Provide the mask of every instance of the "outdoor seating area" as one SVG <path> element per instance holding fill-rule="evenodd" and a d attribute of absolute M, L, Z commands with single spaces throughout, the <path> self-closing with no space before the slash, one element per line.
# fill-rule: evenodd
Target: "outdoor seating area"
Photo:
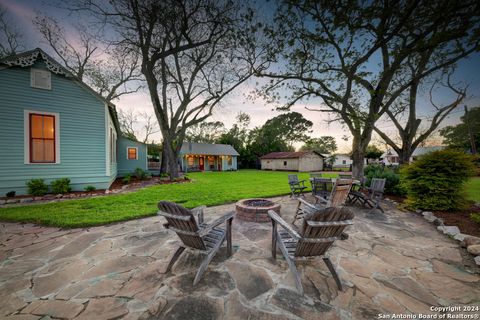
<path fill-rule="evenodd" d="M 454 240 L 442 234 L 420 216 L 402 212 L 385 202 L 381 203 L 384 209 L 374 214 L 358 203 L 347 207 L 331 207 L 303 219 L 297 229 L 288 222 L 293 220 L 299 200 L 287 196 L 268 199 L 281 206 L 280 214 L 269 211 L 273 224 L 232 219 L 235 204 L 188 210 L 170 202 L 160 202 L 158 216 L 85 229 L 62 229 L 15 223 L 2 223 L 0 255 L 4 261 L 0 274 L 1 318 L 14 319 L 20 316 L 36 319 L 43 317 L 74 319 L 91 319 L 100 313 L 104 318 L 127 319 L 300 319 L 374 319 L 380 314 L 432 314 L 431 306 L 476 304 L 480 295 L 478 269 L 473 260 Z M 315 201 L 311 194 L 299 199 L 310 204 Z"/>

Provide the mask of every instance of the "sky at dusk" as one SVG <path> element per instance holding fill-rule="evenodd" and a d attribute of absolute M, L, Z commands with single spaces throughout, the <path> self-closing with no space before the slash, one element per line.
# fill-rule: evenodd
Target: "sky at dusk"
<path fill-rule="evenodd" d="M 58 8 L 48 1 L 36 0 L 0 0 L 0 5 L 7 9 L 9 17 L 15 24 L 24 36 L 25 49 L 30 50 L 39 47 L 50 53 L 50 48 L 42 40 L 32 21 L 37 15 L 46 15 L 57 19 L 67 31 L 75 21 L 67 12 Z M 251 79 L 223 101 L 222 106 L 216 110 L 211 120 L 222 121 L 228 129 L 235 121 L 235 117 L 241 110 L 251 115 L 251 127 L 260 126 L 267 120 L 281 113 L 274 111 L 274 105 L 269 105 L 261 99 L 252 100 L 247 97 L 255 88 L 255 84 L 259 79 Z M 328 135 L 334 136 L 339 146 L 339 152 L 350 152 L 351 139 L 345 141 L 341 138 L 346 135 L 350 136 L 348 129 L 344 128 L 338 121 L 330 123 L 326 121 L 333 118 L 325 113 L 306 110 L 305 106 L 315 107 L 321 104 L 321 100 L 311 100 L 307 102 L 299 103 L 291 109 L 302 113 L 304 117 L 314 123 L 312 136 L 317 137 Z M 468 107 L 480 106 L 480 54 L 475 54 L 459 63 L 453 81 L 468 84 L 468 97 L 463 101 Z M 142 91 L 122 97 L 114 102 L 118 109 L 124 110 L 133 109 L 154 113 L 147 91 Z M 435 98 L 437 103 L 441 105 L 450 102 L 452 98 L 447 89 L 437 90 Z M 420 101 L 420 115 L 426 121 L 431 113 L 428 100 L 425 95 Z M 443 125 L 457 124 L 463 113 L 463 107 L 450 115 Z M 395 136 L 393 124 L 386 122 L 380 122 L 379 127 Z M 153 138 L 157 141 L 161 140 L 161 136 L 158 134 Z M 264 10 L 269 10 L 267 5 Z"/>

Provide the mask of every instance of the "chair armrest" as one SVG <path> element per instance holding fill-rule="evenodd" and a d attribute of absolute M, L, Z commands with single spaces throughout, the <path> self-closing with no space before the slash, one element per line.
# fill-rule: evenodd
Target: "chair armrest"
<path fill-rule="evenodd" d="M 309 208 L 315 210 L 317 210 L 322 209 L 320 208 L 315 205 L 310 203 L 303 199 L 299 198 L 297 200 L 302 204 Z M 322 199 L 324 198 L 318 197 Z M 317 197 L 316 195 L 315 197 Z M 326 203 L 326 200 L 325 201 Z"/>
<path fill-rule="evenodd" d="M 230 211 L 221 217 L 215 220 L 203 228 L 202 228 L 200 232 L 200 236 L 202 236 L 206 234 L 212 229 L 217 226 L 232 219 L 235 215 L 235 211 Z"/>
<path fill-rule="evenodd" d="M 204 209 L 206 209 L 206 206 L 204 205 L 202 206 L 196 207 L 192 209 L 191 208 L 192 213 L 196 219 L 199 225 L 200 224 L 204 222 Z"/>
<path fill-rule="evenodd" d="M 286 222 L 274 211 L 273 210 L 269 210 L 268 213 L 269 217 L 276 223 L 277 223 L 282 227 L 294 238 L 298 240 L 299 239 L 301 239 L 301 236 Z"/>
<path fill-rule="evenodd" d="M 324 204 L 328 203 L 328 200 L 318 195 L 314 195 L 314 197 L 322 203 L 326 203 Z"/>

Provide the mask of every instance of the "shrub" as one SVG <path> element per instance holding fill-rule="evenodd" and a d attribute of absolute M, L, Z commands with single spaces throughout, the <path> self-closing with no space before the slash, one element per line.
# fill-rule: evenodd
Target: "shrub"
<path fill-rule="evenodd" d="M 365 169 L 366 185 L 370 185 L 372 179 L 375 178 L 386 179 L 385 189 L 385 193 L 389 194 L 393 194 L 402 196 L 406 194 L 406 192 L 401 183 L 399 174 L 397 174 L 396 169 L 390 168 L 380 165 L 373 164 L 375 165 L 368 165 Z"/>
<path fill-rule="evenodd" d="M 169 176 L 169 174 L 167 173 L 161 173 L 159 176 L 162 178 L 168 178 Z"/>
<path fill-rule="evenodd" d="M 471 213 L 471 215 L 470 216 L 473 221 L 479 224 L 480 224 L 480 214 L 478 213 Z"/>
<path fill-rule="evenodd" d="M 55 180 L 51 183 L 52 192 L 56 194 L 69 193 L 72 189 L 70 185 L 70 179 L 68 178 L 63 178 Z"/>
<path fill-rule="evenodd" d="M 96 187 L 92 185 L 89 185 L 85 187 L 84 190 L 88 192 L 95 191 L 96 189 Z"/>
<path fill-rule="evenodd" d="M 16 193 L 15 191 L 10 191 L 6 193 L 6 197 L 14 197 Z"/>
<path fill-rule="evenodd" d="M 32 179 L 26 183 L 28 189 L 28 193 L 34 196 L 42 196 L 48 192 L 48 187 L 46 183 L 45 184 L 44 179 Z"/>
<path fill-rule="evenodd" d="M 421 157 L 415 162 L 401 169 L 401 174 L 408 194 L 407 204 L 414 208 L 433 210 L 448 210 L 463 208 L 467 203 L 463 191 L 463 185 L 474 172 L 472 157 L 462 152 L 454 150 L 442 150 L 427 154 Z"/>
<path fill-rule="evenodd" d="M 124 176 L 122 180 L 123 184 L 127 184 L 130 183 L 131 179 L 131 175 L 128 175 Z"/>
<path fill-rule="evenodd" d="M 147 172 L 142 169 L 138 167 L 138 168 L 135 169 L 134 173 L 137 178 L 141 180 L 143 180 L 147 178 Z"/>

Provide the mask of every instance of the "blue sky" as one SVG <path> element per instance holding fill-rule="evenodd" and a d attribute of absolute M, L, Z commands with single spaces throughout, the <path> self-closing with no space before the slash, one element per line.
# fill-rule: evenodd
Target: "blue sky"
<path fill-rule="evenodd" d="M 24 35 L 25 49 L 28 50 L 37 47 L 50 51 L 47 45 L 43 43 L 39 34 L 33 25 L 32 20 L 38 15 L 47 15 L 58 19 L 68 31 L 70 24 L 74 24 L 75 20 L 64 11 L 58 8 L 49 1 L 27 0 L 0 0 L 0 5 L 6 8 L 11 19 Z M 253 79 L 240 87 L 223 102 L 221 107 L 217 109 L 212 119 L 224 122 L 227 128 L 232 125 L 238 112 L 242 111 L 251 115 L 252 120 L 251 127 L 258 126 L 279 113 L 261 99 L 251 100 L 246 97 L 255 89 L 255 83 L 259 79 Z M 339 152 L 349 152 L 351 143 L 351 139 L 347 142 L 341 139 L 345 135 L 349 136 L 349 131 L 342 126 L 339 122 L 327 123 L 332 117 L 324 113 L 305 110 L 306 103 L 310 106 L 320 104 L 321 100 L 311 100 L 304 103 L 299 103 L 291 109 L 300 112 L 308 119 L 314 123 L 313 136 L 317 137 L 325 135 L 331 135 L 335 137 L 340 148 Z M 477 53 L 459 63 L 454 77 L 454 81 L 469 85 L 468 96 L 464 102 L 468 107 L 480 106 L 480 54 Z M 116 102 L 117 108 L 124 110 L 133 109 L 142 111 L 153 112 L 148 93 L 144 91 L 122 97 Z M 425 96 L 420 99 L 420 116 L 427 120 L 431 113 L 431 109 L 427 97 Z M 435 100 L 438 104 L 447 103 L 453 98 L 446 88 L 436 92 Z M 455 112 L 445 121 L 444 125 L 456 124 L 463 113 L 463 108 Z M 393 124 L 386 122 L 382 122 L 378 125 L 390 134 L 395 135 Z M 157 135 L 154 140 L 160 140 L 161 136 Z M 269 9 L 267 4 L 265 10 Z"/>

